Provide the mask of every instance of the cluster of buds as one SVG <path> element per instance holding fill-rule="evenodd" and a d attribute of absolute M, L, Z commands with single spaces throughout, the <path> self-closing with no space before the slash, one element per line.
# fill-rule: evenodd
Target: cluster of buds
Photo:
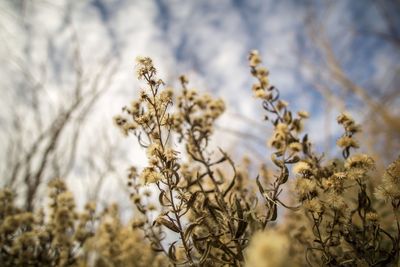
<path fill-rule="evenodd" d="M 269 70 L 264 67 L 259 65 L 262 63 L 262 62 L 258 51 L 254 50 L 250 52 L 249 59 L 249 64 L 251 68 L 251 73 L 256 79 L 257 77 L 258 82 L 253 85 L 252 88 L 254 95 L 258 98 L 264 99 L 267 100 L 272 100 L 273 96 L 272 92 L 271 92 L 273 88 L 270 86 L 269 81 Z"/>
<path fill-rule="evenodd" d="M 341 113 L 337 118 L 337 122 L 344 127 L 345 131 L 345 133 L 338 139 L 337 144 L 342 150 L 343 157 L 346 158 L 349 156 L 351 147 L 352 148 L 359 148 L 359 144 L 358 143 L 354 138 L 354 134 L 355 134 L 361 130 L 360 126 L 356 124 L 352 117 L 346 113 Z"/>
<path fill-rule="evenodd" d="M 392 203 L 393 207 L 397 214 L 399 213 L 400 201 L 400 157 L 389 165 L 384 174 L 382 178 L 382 184 L 378 188 L 376 192 L 376 196 L 381 199 Z"/>

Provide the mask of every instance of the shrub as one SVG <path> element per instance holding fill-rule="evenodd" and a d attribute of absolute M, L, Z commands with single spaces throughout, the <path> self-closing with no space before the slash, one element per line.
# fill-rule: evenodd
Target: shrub
<path fill-rule="evenodd" d="M 139 171 L 134 165 L 129 169 L 127 184 L 135 211 L 131 223 L 121 223 L 119 207 L 111 205 L 103 211 L 96 212 L 96 203 L 88 203 L 82 212 L 75 211 L 74 198 L 60 179 L 54 179 L 49 185 L 49 208 L 28 213 L 14 205 L 14 194 L 5 188 L 0 194 L 0 260 L 4 266 L 251 266 L 363 266 L 396 266 L 399 262 L 400 226 L 399 222 L 400 188 L 400 159 L 396 160 L 381 175 L 375 168 L 374 159 L 368 155 L 354 152 L 360 145 L 355 136 L 362 128 L 345 112 L 336 119 L 345 131 L 336 143 L 342 150 L 342 157 L 329 160 L 315 152 L 307 134 L 302 133 L 304 120 L 310 115 L 302 110 L 294 114 L 289 108 L 288 103 L 280 98 L 278 89 L 269 83 L 268 70 L 262 66 L 258 52 L 252 51 L 249 57 L 250 73 L 257 80 L 252 88 L 254 95 L 261 100 L 268 121 L 274 130 L 267 144 L 271 147 L 271 171 L 260 167 L 258 177 L 250 177 L 250 169 L 247 158 L 242 164 L 235 163 L 230 155 L 221 148 L 215 149 L 210 144 L 216 121 L 225 110 L 224 101 L 190 88 L 187 77 L 180 76 L 181 89 L 177 92 L 166 86 L 158 77 L 151 58 L 138 58 L 136 75 L 147 85 L 138 98 L 113 119 L 124 135 L 133 135 L 147 152 L 148 166 Z M 285 216 L 277 216 L 280 210 L 287 210 Z M 283 189 L 289 194 L 283 198 Z"/>

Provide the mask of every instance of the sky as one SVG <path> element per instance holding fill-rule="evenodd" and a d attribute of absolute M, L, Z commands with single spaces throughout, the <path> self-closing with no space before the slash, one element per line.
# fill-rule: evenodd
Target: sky
<path fill-rule="evenodd" d="M 182 74 L 188 75 L 191 86 L 225 99 L 228 111 L 218 123 L 219 130 L 214 138 L 214 142 L 237 154 L 237 158 L 253 150 L 268 159 L 268 150 L 261 144 L 267 140 L 270 127 L 263 121 L 264 113 L 260 102 L 253 98 L 251 91 L 252 79 L 248 69 L 247 56 L 251 49 L 260 50 L 264 65 L 270 69 L 270 80 L 280 91 L 283 99 L 288 101 L 292 110 L 307 110 L 313 115 L 305 126 L 318 150 L 333 146 L 341 130 L 334 120 L 342 108 L 334 107 L 327 113 L 325 100 L 315 89 L 313 83 L 321 73 L 309 72 L 304 64 L 304 59 L 310 60 L 318 66 L 325 63 L 309 39 L 307 23 L 312 16 L 323 30 L 342 66 L 353 80 L 368 89 L 373 97 L 383 95 L 386 89 L 398 82 L 399 56 L 398 48 L 375 34 L 389 31 L 383 13 L 376 1 L 328 1 L 218 0 L 185 1 L 181 0 L 55 0 L 1 0 L 0 5 L 0 53 L 3 63 L 0 67 L 2 100 L 0 120 L 1 137 L 0 142 L 3 152 L 9 140 L 9 131 L 13 112 L 18 111 L 26 118 L 25 129 L 30 129 L 29 113 L 31 94 L 27 88 L 27 69 L 32 80 L 44 80 L 46 85 L 41 100 L 42 113 L 49 117 L 71 96 L 75 77 L 73 55 L 78 43 L 84 74 L 94 72 L 104 61 L 115 64 L 116 71 L 106 92 L 95 105 L 82 128 L 83 134 L 79 155 L 84 160 L 90 149 L 103 149 L 98 132 L 103 130 L 114 146 L 122 167 L 131 164 L 144 166 L 146 161 L 133 139 L 124 139 L 112 125 L 112 118 L 137 95 L 141 85 L 136 79 L 134 69 L 136 56 L 149 56 L 153 59 L 161 77 L 171 86 L 177 86 L 177 78 Z M 393 20 L 392 25 L 399 26 L 399 7 L 392 1 L 382 1 L 389 6 L 385 10 Z M 346 109 L 354 112 L 356 118 L 363 119 L 357 99 L 350 96 L 342 96 L 348 98 Z M 232 135 L 232 130 L 254 135 L 259 139 L 247 143 L 241 135 Z M 78 177 L 82 176 L 85 170 L 77 162 L 74 173 Z M 108 197 L 112 197 L 113 193 L 104 193 Z M 3 163 L 2 170 L 8 169 Z M 398 99 L 391 104 L 399 103 Z"/>

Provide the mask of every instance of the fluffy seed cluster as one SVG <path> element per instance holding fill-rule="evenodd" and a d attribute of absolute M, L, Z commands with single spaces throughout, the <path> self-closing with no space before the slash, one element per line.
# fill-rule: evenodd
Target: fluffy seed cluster
<path fill-rule="evenodd" d="M 376 195 L 379 198 L 386 201 L 390 201 L 394 206 L 394 208 L 398 209 L 398 204 L 400 200 L 400 158 L 391 163 L 383 174 L 382 181 L 381 185 L 377 188 Z"/>
<path fill-rule="evenodd" d="M 343 155 L 346 159 L 349 155 L 351 148 L 355 149 L 360 147 L 359 146 L 358 142 L 354 139 L 354 134 L 358 133 L 361 129 L 359 125 L 356 124 L 354 120 L 350 115 L 346 113 L 341 113 L 337 118 L 337 122 L 344 127 L 345 131 L 345 133 L 338 139 L 337 144 L 343 151 Z"/>
<path fill-rule="evenodd" d="M 245 267 L 283 267 L 289 264 L 288 258 L 289 254 L 289 241 L 286 236 L 276 231 L 262 231 L 254 234 L 247 249 L 246 256 L 247 261 Z"/>

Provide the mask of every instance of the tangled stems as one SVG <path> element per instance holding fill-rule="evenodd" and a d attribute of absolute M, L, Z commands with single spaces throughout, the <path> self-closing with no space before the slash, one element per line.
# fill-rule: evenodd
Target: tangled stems
<path fill-rule="evenodd" d="M 145 168 L 139 176 L 135 174 L 130 175 L 130 185 L 132 189 L 134 201 L 139 211 L 148 218 L 147 209 L 140 200 L 140 186 L 147 184 L 155 184 L 159 192 L 159 200 L 162 211 L 153 223 L 164 227 L 180 235 L 180 242 L 174 241 L 166 251 L 161 244 L 162 236 L 151 234 L 149 236 L 160 250 L 167 254 L 173 265 L 213 266 L 216 261 L 222 264 L 230 264 L 234 266 L 242 266 L 244 259 L 243 251 L 248 242 L 248 222 L 245 217 L 244 204 L 247 210 L 254 204 L 243 202 L 238 196 L 244 194 L 232 191 L 237 175 L 235 165 L 228 155 L 220 149 L 221 157 L 212 161 L 207 150 L 215 121 L 225 109 L 223 102 L 208 95 L 199 95 L 195 90 L 187 88 L 187 78 L 181 76 L 182 92 L 177 98 L 177 107 L 174 114 L 168 109 L 172 102 L 172 91 L 168 89 L 161 90 L 162 81 L 155 78 L 155 70 L 150 59 L 144 58 L 138 61 L 138 72 L 139 78 L 145 80 L 149 93 L 141 92 L 140 101 L 134 101 L 130 108 L 126 107 L 122 110 L 130 117 L 116 116 L 115 121 L 124 134 L 132 133 L 137 137 L 139 142 L 147 151 L 150 166 Z M 191 170 L 183 169 L 182 165 L 178 163 L 178 151 L 171 147 L 170 143 L 174 142 L 172 131 L 175 132 L 178 142 L 184 143 L 189 162 L 184 166 L 190 166 Z M 222 173 L 225 162 L 234 171 L 231 179 Z M 185 255 L 184 259 L 180 255 L 180 245 Z"/>
<path fill-rule="evenodd" d="M 336 120 L 344 127 L 345 133 L 337 140 L 337 145 L 342 149 L 343 163 L 333 162 L 325 166 L 321 164 L 322 158 L 316 155 L 311 149 L 311 145 L 306 134 L 301 141 L 296 135 L 301 129 L 301 119 L 309 116 L 304 112 L 298 112 L 299 118 L 293 119 L 292 114 L 287 108 L 288 104 L 279 99 L 279 91 L 274 87 L 269 85 L 267 70 L 260 66 L 261 60 L 257 51 L 252 51 L 249 58 L 252 75 L 257 78 L 258 83 L 252 85 L 255 96 L 263 100 L 263 107 L 269 114 L 273 115 L 272 119 L 265 117 L 271 121 L 275 129 L 269 145 L 278 150 L 272 154 L 272 162 L 280 169 L 280 173 L 276 178 L 270 189 L 265 190 L 258 180 L 259 189 L 266 199 L 268 210 L 264 225 L 276 219 L 276 203 L 284 204 L 278 198 L 281 191 L 280 187 L 287 181 L 289 174 L 287 165 L 296 163 L 292 169 L 297 178 L 295 182 L 296 191 L 303 208 L 311 219 L 311 231 L 314 237 L 313 244 L 307 248 L 306 261 L 310 264 L 307 254 L 310 250 L 321 254 L 320 261 L 323 265 L 332 266 L 351 266 L 356 263 L 368 264 L 370 266 L 377 266 L 398 262 L 399 246 L 399 239 L 382 228 L 378 222 L 378 216 L 373 206 L 373 201 L 367 187 L 369 177 L 367 173 L 374 170 L 374 162 L 372 158 L 364 154 L 350 155 L 350 150 L 358 148 L 359 144 L 355 139 L 355 135 L 361 129 L 348 114 L 342 113 Z M 383 185 L 378 188 L 378 195 L 391 202 L 393 211 L 395 211 L 396 227 L 398 232 L 398 200 L 400 190 L 394 190 L 399 184 L 398 174 L 393 175 L 386 172 Z M 357 192 L 357 197 L 353 206 L 346 202 L 353 192 Z M 340 250 L 342 246 L 348 246 L 352 249 L 344 254 Z M 383 249 L 390 240 L 391 248 Z M 396 162 L 390 166 L 395 170 Z"/>
<path fill-rule="evenodd" d="M 194 263 L 190 251 L 189 245 L 185 239 L 181 219 L 180 208 L 177 208 L 174 200 L 173 191 L 175 188 L 177 183 L 174 183 L 173 179 L 173 175 L 175 175 L 178 182 L 179 178 L 177 172 L 173 172 L 170 170 L 178 170 L 179 166 L 173 162 L 175 161 L 173 160 L 168 161 L 166 157 L 160 157 L 161 167 L 160 169 L 166 179 L 166 184 L 168 187 L 169 196 L 170 206 L 175 217 L 176 225 L 188 259 L 191 267 Z M 166 144 L 170 135 L 170 129 L 167 129 L 168 133 L 165 143 L 163 141 L 163 137 L 161 121 L 163 120 L 167 110 L 169 102 L 162 111 L 158 110 L 156 103 L 156 96 L 159 89 L 159 84 L 155 83 L 153 79 L 153 71 L 149 74 L 145 74 L 144 78 L 149 86 L 152 94 L 152 101 L 149 101 L 155 113 L 156 122 L 157 130 L 155 137 L 155 142 L 159 143 L 161 148 L 160 155 L 165 155 L 166 152 L 165 147 Z M 172 222 L 173 220 L 168 215 L 167 216 Z M 157 185 L 161 191 L 161 189 L 158 183 Z"/>
<path fill-rule="evenodd" d="M 366 264 L 373 266 L 397 262 L 400 229 L 397 217 L 400 190 L 394 190 L 398 184 L 396 163 L 385 173 L 383 185 L 378 188 L 380 195 L 391 203 L 397 223 L 396 234 L 381 227 L 371 194 L 368 189 L 369 173 L 374 170 L 374 161 L 366 154 L 350 154 L 351 150 L 359 147 L 354 135 L 361 129 L 348 114 L 341 114 L 338 118 L 338 123 L 344 126 L 345 132 L 336 143 L 342 149 L 343 159 L 336 159 L 326 163 L 313 151 L 307 134 L 301 136 L 303 120 L 308 118 L 308 112 L 300 111 L 295 115 L 288 109 L 288 103 L 279 97 L 279 90 L 269 84 L 268 70 L 261 66 L 261 60 L 257 52 L 253 51 L 249 57 L 251 73 L 257 80 L 253 87 L 253 93 L 263 101 L 262 105 L 267 114 L 266 119 L 273 125 L 273 132 L 268 144 L 274 150 L 271 157 L 272 162 L 278 169 L 272 182 L 265 186 L 270 174 L 262 169 L 254 182 L 248 175 L 248 171 L 239 170 L 228 154 L 221 149 L 219 157 L 209 148 L 215 122 L 225 109 L 223 102 L 206 94 L 200 95 L 196 90 L 188 88 L 188 79 L 184 76 L 180 77 L 182 89 L 174 101 L 171 89 L 160 89 L 165 83 L 156 79 L 154 66 L 149 58 L 138 59 L 138 76 L 146 82 L 149 88 L 141 93 L 139 101 L 134 101 L 129 108 L 123 108 L 130 118 L 116 117 L 115 121 L 124 134 L 133 133 L 147 152 L 149 166 L 143 169 L 140 175 L 130 175 L 134 201 L 138 209 L 146 218 L 148 236 L 157 251 L 163 251 L 173 265 L 210 266 L 259 266 L 249 257 L 262 259 L 266 248 L 271 250 L 294 249 L 294 245 L 289 246 L 287 236 L 270 234 L 270 230 L 278 227 L 270 222 L 277 221 L 279 206 L 295 211 L 304 210 L 304 220 L 309 220 L 309 229 L 296 237 L 305 247 L 306 254 L 303 261 L 311 265 L 315 263 L 327 266 L 350 266 Z M 142 204 L 140 189 L 145 185 L 154 185 L 159 192 L 160 212 L 152 203 Z M 292 174 L 294 179 L 293 183 L 299 206 L 293 208 L 282 201 L 281 195 Z M 162 243 L 166 235 L 166 228 L 178 235 L 179 239 L 164 247 Z M 264 237 L 280 239 L 276 247 L 269 247 L 269 241 L 262 242 Z M 285 257 L 277 258 L 274 266 L 284 266 L 289 263 Z M 258 198 L 252 184 L 262 195 L 266 205 L 258 205 Z M 159 212 L 158 216 L 151 225 L 150 212 Z M 176 142 L 183 144 L 182 151 L 173 146 Z"/>
<path fill-rule="evenodd" d="M 258 80 L 253 86 L 253 92 L 256 97 L 263 100 L 263 108 L 274 117 L 270 118 L 266 115 L 265 119 L 270 121 L 274 127 L 274 133 L 269 143 L 276 151 L 273 153 L 271 158 L 276 167 L 280 170 L 278 175 L 270 188 L 265 189 L 257 177 L 257 183 L 259 190 L 266 200 L 267 212 L 263 224 L 263 230 L 269 222 L 277 220 L 277 205 L 278 203 L 287 208 L 296 209 L 289 207 L 278 198 L 282 191 L 281 186 L 287 182 L 289 177 L 289 171 L 287 165 L 297 163 L 300 159 L 298 154 L 301 151 L 308 154 L 310 145 L 307 141 L 307 136 L 304 137 L 302 143 L 296 136 L 302 129 L 302 120 L 308 117 L 307 112 L 298 112 L 298 118 L 293 118 L 292 113 L 287 109 L 288 103 L 279 99 L 279 90 L 275 87 L 270 85 L 268 77 L 269 71 L 265 68 L 260 66 L 261 60 L 257 51 L 252 51 L 249 56 L 249 61 L 252 75 Z"/>
<path fill-rule="evenodd" d="M 240 262 L 244 260 L 243 251 L 243 241 L 239 239 L 240 235 L 237 235 L 237 231 L 235 225 L 235 219 L 234 214 L 231 213 L 227 203 L 224 198 L 232 188 L 235 182 L 236 176 L 236 172 L 234 164 L 227 154 L 220 149 L 223 156 L 212 163 L 210 158 L 206 159 L 206 149 L 211 132 L 208 130 L 204 130 L 204 126 L 208 127 L 207 122 L 204 123 L 207 125 L 197 125 L 192 118 L 192 110 L 195 104 L 188 97 L 187 81 L 185 77 L 181 77 L 181 82 L 183 93 L 181 105 L 184 122 L 187 126 L 187 130 L 182 137 L 188 142 L 188 152 L 190 156 L 194 161 L 200 163 L 205 168 L 205 172 L 199 176 L 202 178 L 207 177 L 211 180 L 214 187 L 213 192 L 219 207 L 220 206 L 224 214 L 228 220 L 228 227 L 230 236 L 235 237 L 233 240 L 238 254 L 232 254 L 235 256 L 234 261 L 235 266 L 239 265 Z M 222 192 L 212 169 L 212 167 L 221 164 L 226 161 L 229 162 L 234 172 L 233 177 L 229 186 L 224 192 Z M 216 119 L 224 109 L 223 103 L 217 101 L 215 107 L 211 108 L 212 113 L 210 114 L 211 120 Z M 208 195 L 202 187 L 200 182 L 198 179 L 196 182 L 199 186 L 205 198 L 207 199 Z M 233 253 L 230 249 L 231 254 Z"/>
<path fill-rule="evenodd" d="M 261 58 L 254 50 L 249 56 L 251 73 L 256 79 L 253 89 L 255 96 L 263 101 L 262 105 L 274 129 L 267 145 L 273 149 L 271 160 L 276 170 L 270 171 L 265 162 L 258 171 L 257 179 L 252 179 L 252 173 L 256 171 L 249 158 L 244 158 L 242 164 L 237 165 L 228 153 L 220 148 L 214 150 L 211 146 L 215 123 L 224 111 L 224 102 L 191 88 L 185 75 L 180 78 L 182 87 L 177 96 L 158 79 L 151 58 L 138 58 L 137 75 L 146 85 L 139 98 L 123 109 L 123 113 L 115 118 L 115 122 L 124 135 L 134 135 L 147 154 L 148 164 L 138 172 L 133 165 L 129 170 L 127 183 L 135 210 L 133 221 L 126 225 L 120 221 L 120 212 L 117 205 L 109 205 L 99 214 L 94 203 L 88 203 L 83 212 L 76 212 L 73 196 L 61 179 L 55 179 L 50 184 L 50 205 L 46 210 L 28 211 L 14 206 L 14 194 L 9 190 L 0 190 L 0 261 L 6 266 L 125 266 L 133 267 L 157 266 L 237 266 L 254 267 L 277 266 L 396 266 L 399 262 L 400 227 L 399 218 L 400 194 L 400 158 L 396 160 L 382 173 L 377 172 L 374 160 L 369 155 L 353 152 L 361 146 L 355 138 L 361 127 L 345 112 L 336 119 L 345 130 L 337 143 L 344 157 L 327 160 L 313 152 L 307 134 L 301 136 L 303 120 L 309 116 L 306 112 L 291 113 L 288 102 L 280 99 L 278 90 L 269 84 L 267 70 L 261 66 Z M 286 197 L 299 207 L 291 207 L 282 202 L 282 193 L 292 183 L 293 188 Z M 298 212 L 287 212 L 284 219 L 278 222 L 278 212 L 282 207 Z M 259 192 L 265 202 L 260 202 Z M 152 197 L 155 191 L 159 197 Z"/>
<path fill-rule="evenodd" d="M 194 263 L 190 251 L 191 249 L 184 236 L 184 232 L 182 222 L 182 202 L 178 206 L 175 202 L 174 192 L 180 179 L 178 172 L 179 166 L 176 162 L 175 153 L 171 148 L 167 148 L 171 130 L 171 126 L 168 122 L 168 115 L 167 110 L 171 102 L 171 96 L 168 91 L 164 96 L 159 93 L 160 85 L 164 83 L 160 80 L 156 81 L 155 72 L 150 59 L 143 59 L 138 63 L 142 64 L 141 71 L 141 76 L 146 82 L 149 87 L 151 95 L 149 96 L 143 92 L 141 97 L 148 105 L 148 111 L 153 120 L 152 124 L 147 122 L 143 125 L 149 140 L 148 150 L 153 150 L 149 152 L 152 157 L 154 167 L 156 167 L 163 176 L 158 180 L 153 177 L 158 175 L 157 173 L 143 174 L 142 175 L 149 175 L 151 179 L 144 177 L 145 182 L 155 182 L 160 192 L 160 199 L 164 200 L 160 203 L 164 206 L 170 208 L 174 218 L 169 215 L 169 211 L 165 212 L 164 216 L 158 218 L 155 222 L 168 227 L 169 229 L 179 233 L 187 258 L 189 264 L 193 267 Z M 165 191 L 162 184 L 168 187 Z M 171 258 L 175 258 L 169 253 L 168 253 Z M 179 263 L 180 264 L 186 264 L 187 262 Z"/>

